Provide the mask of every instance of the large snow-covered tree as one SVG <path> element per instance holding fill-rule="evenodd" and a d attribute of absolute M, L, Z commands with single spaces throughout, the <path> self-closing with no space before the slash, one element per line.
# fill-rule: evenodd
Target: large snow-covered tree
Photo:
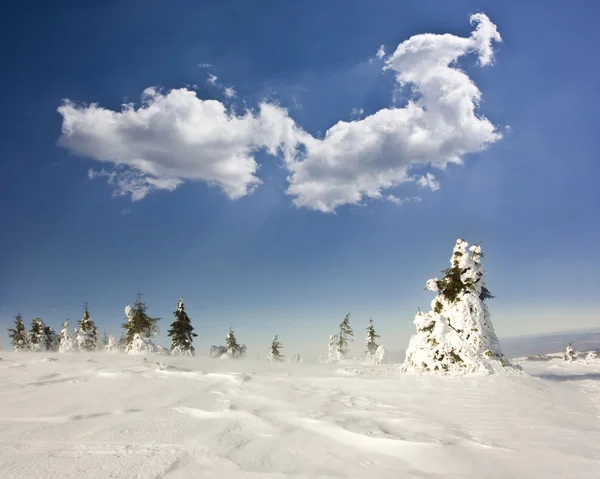
<path fill-rule="evenodd" d="M 367 328 L 366 347 L 366 362 L 372 362 L 375 354 L 379 345 L 376 342 L 376 338 L 380 337 L 374 330 L 373 320 L 371 319 Z"/>
<path fill-rule="evenodd" d="M 279 350 L 283 347 L 278 338 L 278 334 L 273 338 L 267 358 L 270 361 L 275 362 L 279 362 L 284 361 L 284 357 Z"/>
<path fill-rule="evenodd" d="M 98 334 L 97 328 L 90 315 L 87 301 L 84 306 L 84 313 L 82 318 L 78 322 L 78 326 L 75 337 L 77 348 L 81 351 L 85 351 L 87 352 L 97 350 Z"/>
<path fill-rule="evenodd" d="M 67 318 L 63 323 L 63 327 L 60 333 L 59 346 L 59 352 L 63 353 L 76 352 L 76 347 L 75 342 L 71 331 L 69 327 L 69 321 Z"/>
<path fill-rule="evenodd" d="M 8 330 L 12 345 L 15 351 L 26 351 L 30 349 L 29 336 L 27 331 L 21 314 L 19 312 L 15 317 L 15 327 Z"/>
<path fill-rule="evenodd" d="M 151 338 L 158 333 L 157 321 L 161 318 L 153 318 L 147 315 L 147 307 L 145 303 L 141 301 L 141 295 L 139 292 L 137 298 L 133 306 L 126 306 L 125 311 L 127 321 L 122 325 L 125 330 L 125 352 L 132 354 L 141 354 L 157 352 L 158 349 Z"/>
<path fill-rule="evenodd" d="M 35 317 L 32 322 L 32 324 L 29 335 L 30 341 L 30 349 L 37 352 L 45 350 L 44 335 L 44 330 L 45 326 L 43 322 L 40 317 Z"/>
<path fill-rule="evenodd" d="M 445 270 L 443 279 L 435 278 L 427 281 L 426 288 L 438 294 L 431 303 L 432 310 L 428 313 L 418 312 L 414 321 L 417 331 L 410 341 L 402 368 L 404 372 L 423 373 L 436 373 L 452 375 L 460 375 L 472 373 L 489 373 L 518 367 L 511 364 L 503 355 L 490 318 L 490 314 L 485 301 L 493 297 L 486 286 L 485 273 L 482 264 L 483 254 L 480 245 L 474 245 L 469 248 L 467 242 L 462 239 L 457 239 L 451 259 L 451 267 Z"/>
<path fill-rule="evenodd" d="M 349 319 L 350 321 L 350 312 L 345 317 L 340 325 L 340 332 L 338 338 L 337 350 L 336 351 L 338 360 L 345 360 L 348 353 L 348 345 L 349 341 L 353 341 L 352 336 L 353 336 L 353 332 L 350 326 Z"/>
<path fill-rule="evenodd" d="M 192 325 L 189 317 L 187 314 L 183 300 L 181 297 L 178 302 L 176 311 L 174 312 L 175 320 L 171 325 L 171 327 L 168 332 L 168 336 L 172 338 L 170 350 L 172 355 L 185 355 L 194 356 L 195 352 L 193 345 L 193 338 L 197 336 Z"/>

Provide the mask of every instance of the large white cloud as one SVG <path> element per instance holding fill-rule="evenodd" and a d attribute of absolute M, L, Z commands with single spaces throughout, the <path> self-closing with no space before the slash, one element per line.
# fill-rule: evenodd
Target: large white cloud
<path fill-rule="evenodd" d="M 297 127 L 284 108 L 264 102 L 259 105 L 258 111 L 236 114 L 219 101 L 199 99 L 194 91 L 177 89 L 164 94 L 150 87 L 144 93 L 141 106 L 126 105 L 118 112 L 92 105 L 77 105 L 67 100 L 58 110 L 63 117 L 61 144 L 74 153 L 116 166 L 116 170 L 92 172 L 91 176 L 106 176 L 118 194 L 130 194 L 134 200 L 143 198 L 152 189 L 174 190 L 183 180 L 201 180 L 220 186 L 230 198 L 238 198 L 251 192 L 261 182 L 256 175 L 258 167 L 253 155 L 263 148 L 273 156 L 281 154 L 290 173 L 287 192 L 298 206 L 332 213 L 340 205 L 358 203 L 367 198 L 396 198 L 384 191 L 407 181 L 416 181 L 420 187 L 439 188 L 439 184 L 431 174 L 421 177 L 408 174 L 413 165 L 428 165 L 443 168 L 449 163 L 461 163 L 464 155 L 480 151 L 502 137 L 490 121 L 476 113 L 481 93 L 467 75 L 456 67 L 456 60 L 469 53 L 477 53 L 480 65 L 489 65 L 493 59 L 492 41 L 502 41 L 495 26 L 483 13 L 471 16 L 471 23 L 478 25 L 470 37 L 427 34 L 414 36 L 399 45 L 394 53 L 386 59 L 384 69 L 395 73 L 398 84 L 411 86 L 415 95 L 404 108 L 384 108 L 369 116 L 352 122 L 341 121 L 330 128 L 322 138 L 316 138 Z"/>
<path fill-rule="evenodd" d="M 257 150 L 265 148 L 275 155 L 282 141 L 287 143 L 292 122 L 284 109 L 272 104 L 261 103 L 258 113 L 246 112 L 240 116 L 233 114 L 220 101 L 199 99 L 194 91 L 179 89 L 163 94 L 149 87 L 144 93 L 142 106 L 136 109 L 131 105 L 124 105 L 123 111 L 115 112 L 95 105 L 79 106 L 67 101 L 57 109 L 63 117 L 61 144 L 77 155 L 88 157 L 120 167 L 117 171 L 93 173 L 89 176 L 107 176 L 109 183 L 115 186 L 117 194 L 131 194 L 133 200 L 141 199 L 152 189 L 174 190 L 183 180 L 202 180 L 220 186 L 231 199 L 242 197 L 252 191 L 260 182 L 256 174 L 258 167 L 253 155 Z"/>
<path fill-rule="evenodd" d="M 296 205 L 329 212 L 344 204 L 361 202 L 364 198 L 380 198 L 384 190 L 416 179 L 408 174 L 410 166 L 428 164 L 443 168 L 449 163 L 461 163 L 463 155 L 480 151 L 499 139 L 501 135 L 490 121 L 475 113 L 482 93 L 465 73 L 457 68 L 456 61 L 462 56 L 471 52 L 478 54 L 480 65 L 488 65 L 493 59 L 492 41 L 502 41 L 495 25 L 483 13 L 471 16 L 471 22 L 478 26 L 470 37 L 464 38 L 448 34 L 443 35 L 425 34 L 414 36 L 399 45 L 394 53 L 386 60 L 384 69 L 394 71 L 399 84 L 412 86 L 415 96 L 405 107 L 384 109 L 358 121 L 340 121 L 327 131 L 323 139 L 309 138 L 304 141 L 306 150 L 302 158 L 293 158 L 287 162 L 291 172 L 288 193 L 294 196 Z M 428 186 L 433 190 L 439 187 L 432 176 L 418 181 L 420 186 Z"/>

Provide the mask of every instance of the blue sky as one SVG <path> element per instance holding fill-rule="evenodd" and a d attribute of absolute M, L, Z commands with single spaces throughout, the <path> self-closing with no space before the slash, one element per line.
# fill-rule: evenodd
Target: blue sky
<path fill-rule="evenodd" d="M 29 322 L 36 314 L 57 329 L 64 318 L 79 319 L 86 300 L 98 327 L 118 336 L 124 308 L 141 291 L 152 315 L 160 316 L 165 331 L 181 294 L 199 334 L 199 348 L 222 343 L 230 325 L 259 355 L 276 333 L 290 352 L 326 354 L 327 338 L 349 311 L 356 330 L 363 330 L 372 316 L 385 345 L 402 350 L 413 331 L 412 320 L 417 307 L 427 308 L 433 296 L 424 290 L 425 281 L 446 267 L 456 237 L 483 244 L 486 255 L 492 319 L 500 337 L 597 326 L 600 253 L 598 135 L 600 69 L 594 60 L 598 43 L 594 23 L 600 11 L 595 2 L 443 2 L 391 1 L 215 2 L 61 1 L 6 9 L 1 30 L 3 105 L 0 128 L 0 329 L 5 331 L 19 310 Z M 433 70 L 426 49 L 396 56 L 399 44 L 427 33 L 452 35 L 434 38 L 431 51 L 441 51 L 446 40 L 464 49 L 456 66 Z M 439 82 L 472 83 L 482 92 L 475 118 L 464 117 L 458 101 L 444 110 L 432 100 Z M 489 37 L 494 59 L 471 36 L 476 27 L 468 18 L 482 11 L 496 27 L 503 41 Z M 409 128 L 425 126 L 430 139 L 414 146 L 380 112 L 396 110 Z M 192 149 L 173 133 L 173 124 L 186 125 L 208 142 Z M 341 143 L 323 140 L 325 133 L 340 120 L 347 134 Z M 132 123 L 110 123 L 123 104 L 131 102 Z M 139 127 L 139 113 L 153 103 L 156 115 L 151 126 Z M 426 93 L 400 88 L 395 75 L 414 78 Z M 428 104 L 413 115 L 400 110 L 411 100 Z M 458 152 L 465 164 L 453 164 L 441 157 Z M 97 103 L 106 116 L 90 116 L 89 103 Z M 272 143 L 282 148 L 274 157 L 264 150 Z M 431 164 L 444 161 L 445 170 Z"/>

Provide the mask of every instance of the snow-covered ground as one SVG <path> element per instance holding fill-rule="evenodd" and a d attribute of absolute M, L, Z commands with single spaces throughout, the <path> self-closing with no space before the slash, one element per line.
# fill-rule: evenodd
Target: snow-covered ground
<path fill-rule="evenodd" d="M 350 478 L 552 478 L 557 477 L 600 478 L 600 362 L 524 361 L 520 363 L 529 374 L 463 378 L 416 377 L 400 374 L 397 366 L 345 365 L 219 360 L 207 358 L 145 357 L 96 353 L 66 354 L 0 352 L 0 478 L 228 478 L 339 477 Z"/>

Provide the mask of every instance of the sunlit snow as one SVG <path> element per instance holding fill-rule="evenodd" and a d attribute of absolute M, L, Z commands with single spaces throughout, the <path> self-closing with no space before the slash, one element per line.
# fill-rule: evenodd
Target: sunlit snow
<path fill-rule="evenodd" d="M 231 478 L 448 478 L 502 478 L 597 477 L 600 470 L 600 360 L 564 362 L 560 353 L 547 361 L 519 361 L 527 374 L 451 378 L 400 374 L 398 364 L 376 365 L 354 362 L 330 364 L 258 361 L 254 360 L 222 361 L 206 357 L 135 356 L 103 353 L 23 353 L 2 351 L 0 365 L 0 478 L 15 478 Z"/>

